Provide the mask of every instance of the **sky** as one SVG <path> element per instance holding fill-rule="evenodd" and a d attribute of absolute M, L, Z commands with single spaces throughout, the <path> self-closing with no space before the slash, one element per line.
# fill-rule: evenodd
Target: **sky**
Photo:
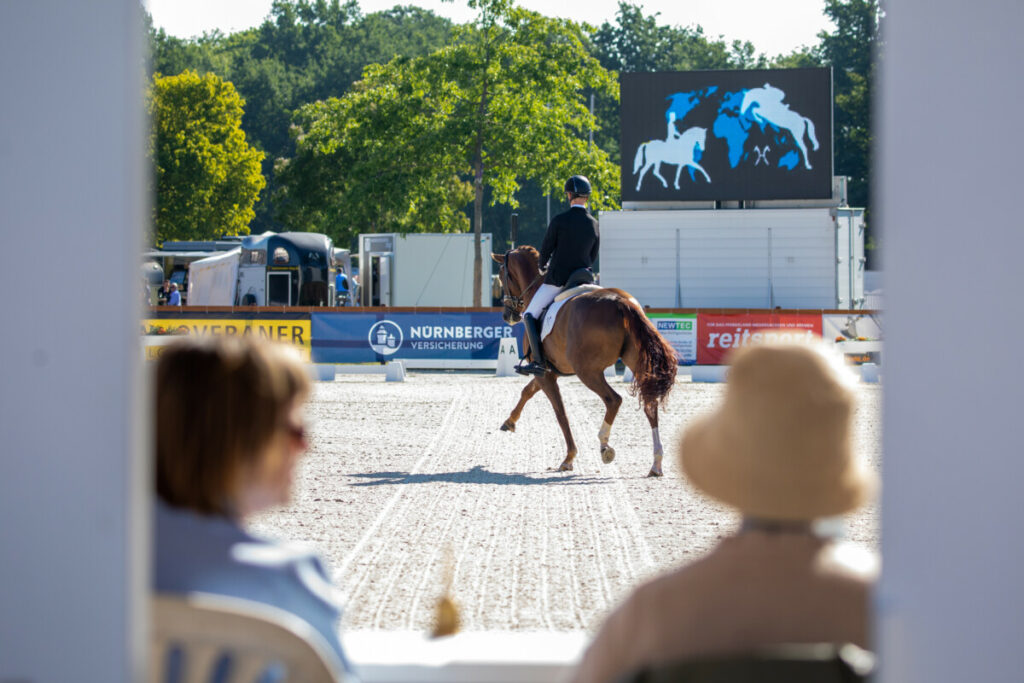
<path fill-rule="evenodd" d="M 701 25 L 709 38 L 722 36 L 728 41 L 739 39 L 753 43 L 757 51 L 773 56 L 790 52 L 798 47 L 816 45 L 818 31 L 832 29 L 822 12 L 824 0 L 778 0 L 772 3 L 761 0 L 649 0 L 641 3 L 645 14 L 660 13 L 659 23 L 684 26 Z M 269 13 L 272 0 L 143 0 L 156 26 L 177 37 L 192 38 L 217 28 L 225 34 L 259 25 Z M 614 20 L 619 0 L 562 0 L 553 4 L 550 0 L 518 0 L 521 6 L 549 15 L 566 17 L 596 25 Z M 364 14 L 391 8 L 397 4 L 417 5 L 460 23 L 472 19 L 473 13 L 462 1 L 444 2 L 437 0 L 358 0 Z"/>

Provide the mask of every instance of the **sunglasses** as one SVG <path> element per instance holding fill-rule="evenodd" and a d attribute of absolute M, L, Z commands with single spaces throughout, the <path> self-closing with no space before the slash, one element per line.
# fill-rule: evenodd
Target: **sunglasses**
<path fill-rule="evenodd" d="M 306 427 L 301 424 L 285 424 L 284 428 L 288 435 L 297 441 L 306 441 L 308 433 Z"/>

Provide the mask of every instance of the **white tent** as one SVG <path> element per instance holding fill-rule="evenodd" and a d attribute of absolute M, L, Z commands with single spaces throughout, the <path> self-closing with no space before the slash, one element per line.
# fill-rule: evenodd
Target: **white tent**
<path fill-rule="evenodd" d="M 240 247 L 232 250 L 192 262 L 189 267 L 188 305 L 230 306 L 235 304 L 240 252 Z"/>

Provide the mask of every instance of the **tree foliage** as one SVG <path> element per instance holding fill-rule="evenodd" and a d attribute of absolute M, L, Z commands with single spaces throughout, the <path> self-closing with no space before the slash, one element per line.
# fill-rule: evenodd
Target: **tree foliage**
<path fill-rule="evenodd" d="M 283 168 L 285 213 L 307 225 L 330 217 L 318 227 L 342 239 L 348 234 L 370 230 L 459 230 L 467 224 L 462 210 L 469 196 L 474 199 L 473 226 L 477 238 L 477 278 L 483 265 L 478 243 L 482 230 L 485 187 L 490 189 L 490 202 L 517 206 L 516 194 L 525 180 L 533 180 L 546 192 L 559 192 L 566 176 L 583 172 L 595 183 L 594 206 L 615 206 L 619 171 L 600 147 L 588 141 L 589 132 L 599 125 L 587 108 L 585 93 L 591 90 L 612 98 L 617 95 L 616 80 L 588 53 L 582 28 L 571 22 L 554 19 L 513 6 L 508 0 L 470 0 L 479 13 L 476 22 L 456 29 L 450 44 L 421 58 L 397 58 L 386 65 L 370 65 L 350 94 L 304 107 L 297 117 L 297 156 Z M 315 198 L 310 191 L 330 178 L 329 190 Z"/>
<path fill-rule="evenodd" d="M 225 36 L 216 32 L 185 41 L 150 28 L 153 70 L 171 76 L 186 70 L 214 74 L 233 83 L 247 103 L 241 125 L 252 145 L 266 153 L 262 168 L 268 187 L 257 204 L 252 229 L 321 229 L 326 225 L 340 239 L 363 226 L 392 226 L 396 229 L 464 229 L 475 216 L 472 160 L 439 157 L 417 133 L 441 134 L 428 126 L 414 130 L 390 129 L 388 107 L 382 104 L 383 82 L 393 75 L 395 92 L 406 86 L 410 122 L 429 114 L 429 103 L 411 102 L 423 88 L 412 86 L 424 76 L 412 64 L 442 49 L 465 66 L 479 69 L 483 53 L 503 71 L 508 57 L 501 50 L 485 51 L 512 33 L 505 17 L 512 9 L 510 2 L 475 2 L 481 16 L 468 26 L 456 26 L 424 9 L 405 7 L 364 15 L 354 0 L 276 0 L 262 26 Z M 750 44 L 706 35 L 700 26 L 668 26 L 636 5 L 621 1 L 615 20 L 593 27 L 546 19 L 558 28 L 542 54 L 551 55 L 566 30 L 613 76 L 619 72 L 741 68 L 833 66 L 835 78 L 835 172 L 851 177 L 850 202 L 870 208 L 869 181 L 871 133 L 871 97 L 879 17 L 877 0 L 822 0 L 823 10 L 836 27 L 819 35 L 820 43 L 769 60 Z M 514 184 L 487 169 L 483 186 L 482 222 L 500 244 L 506 240 L 509 212 L 520 213 L 520 241 L 539 241 L 546 225 L 545 195 L 553 192 L 552 213 L 560 211 L 560 179 L 546 173 L 516 177 Z M 593 142 L 615 165 L 620 161 L 618 88 L 581 86 L 578 99 L 585 108 L 594 94 Z M 326 128 L 332 115 L 337 123 L 342 112 L 368 122 L 345 136 L 402 135 L 389 140 L 395 168 L 376 176 L 375 147 L 332 147 L 324 141 L 335 134 Z M 450 172 L 425 186 L 414 183 L 413 168 L 399 163 L 415 154 L 426 164 L 452 163 Z M 583 141 L 592 129 L 577 116 L 573 140 Z M 460 103 L 477 95 L 455 78 Z M 618 183 L 601 182 L 600 189 L 616 202 Z M 278 169 L 290 176 L 286 192 L 279 190 Z M 407 191 L 418 195 L 414 204 L 402 203 Z"/>
<path fill-rule="evenodd" d="M 825 0 L 825 13 L 836 26 L 833 33 L 820 32 L 819 54 L 823 63 L 833 68 L 834 89 L 835 169 L 837 174 L 850 176 L 849 195 L 851 205 L 870 208 L 870 182 L 872 135 L 872 96 L 876 64 L 875 54 L 879 47 L 879 8 L 877 0 Z"/>
<path fill-rule="evenodd" d="M 154 219 L 155 237 L 158 243 L 170 239 L 209 239 L 225 234 L 247 234 L 254 214 L 253 207 L 265 182 L 260 169 L 263 154 L 249 145 L 240 126 L 244 103 L 232 85 L 211 74 L 200 76 L 190 70 L 175 76 L 155 76 L 148 93 L 148 109 L 152 122 L 149 151 L 155 166 L 155 192 Z"/>
<path fill-rule="evenodd" d="M 274 217 L 275 159 L 291 157 L 295 151 L 289 131 L 293 112 L 303 105 L 346 93 L 368 64 L 386 62 L 396 55 L 417 56 L 444 45 L 450 35 L 451 22 L 417 7 L 400 7 L 364 16 L 355 0 L 275 0 L 267 19 L 261 26 L 225 36 L 217 31 L 189 41 L 168 36 L 161 30 L 150 29 L 152 69 L 162 74 L 177 74 L 188 68 L 202 74 L 211 72 L 233 83 L 247 103 L 242 125 L 251 143 L 266 154 L 262 169 L 269 188 L 256 207 L 255 230 L 283 228 Z"/>

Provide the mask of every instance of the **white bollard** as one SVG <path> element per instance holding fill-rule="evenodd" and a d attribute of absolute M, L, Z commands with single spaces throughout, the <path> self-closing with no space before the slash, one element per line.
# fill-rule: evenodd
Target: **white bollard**
<path fill-rule="evenodd" d="M 397 360 L 393 360 L 386 363 L 385 380 L 388 382 L 400 382 L 405 381 L 406 377 L 405 369 L 403 363 Z"/>
<path fill-rule="evenodd" d="M 879 383 L 880 379 L 880 374 L 878 365 L 874 363 L 865 363 L 861 365 L 861 378 L 864 383 Z"/>
<path fill-rule="evenodd" d="M 313 363 L 309 366 L 310 376 L 314 381 L 334 381 L 336 369 L 334 364 Z"/>
<path fill-rule="evenodd" d="M 604 374 L 605 378 L 615 378 L 617 375 L 616 366 L 614 364 L 605 369 Z"/>
<path fill-rule="evenodd" d="M 723 365 L 696 365 L 692 367 L 691 381 L 695 383 L 719 383 L 727 381 L 729 366 Z"/>
<path fill-rule="evenodd" d="M 499 351 L 496 369 L 496 376 L 501 377 L 505 377 L 516 376 L 515 367 L 519 360 L 519 355 L 517 341 L 514 337 L 509 337 L 500 339 Z"/>
<path fill-rule="evenodd" d="M 633 373 L 629 367 L 625 367 L 622 377 L 622 383 L 632 383 L 634 379 Z"/>

